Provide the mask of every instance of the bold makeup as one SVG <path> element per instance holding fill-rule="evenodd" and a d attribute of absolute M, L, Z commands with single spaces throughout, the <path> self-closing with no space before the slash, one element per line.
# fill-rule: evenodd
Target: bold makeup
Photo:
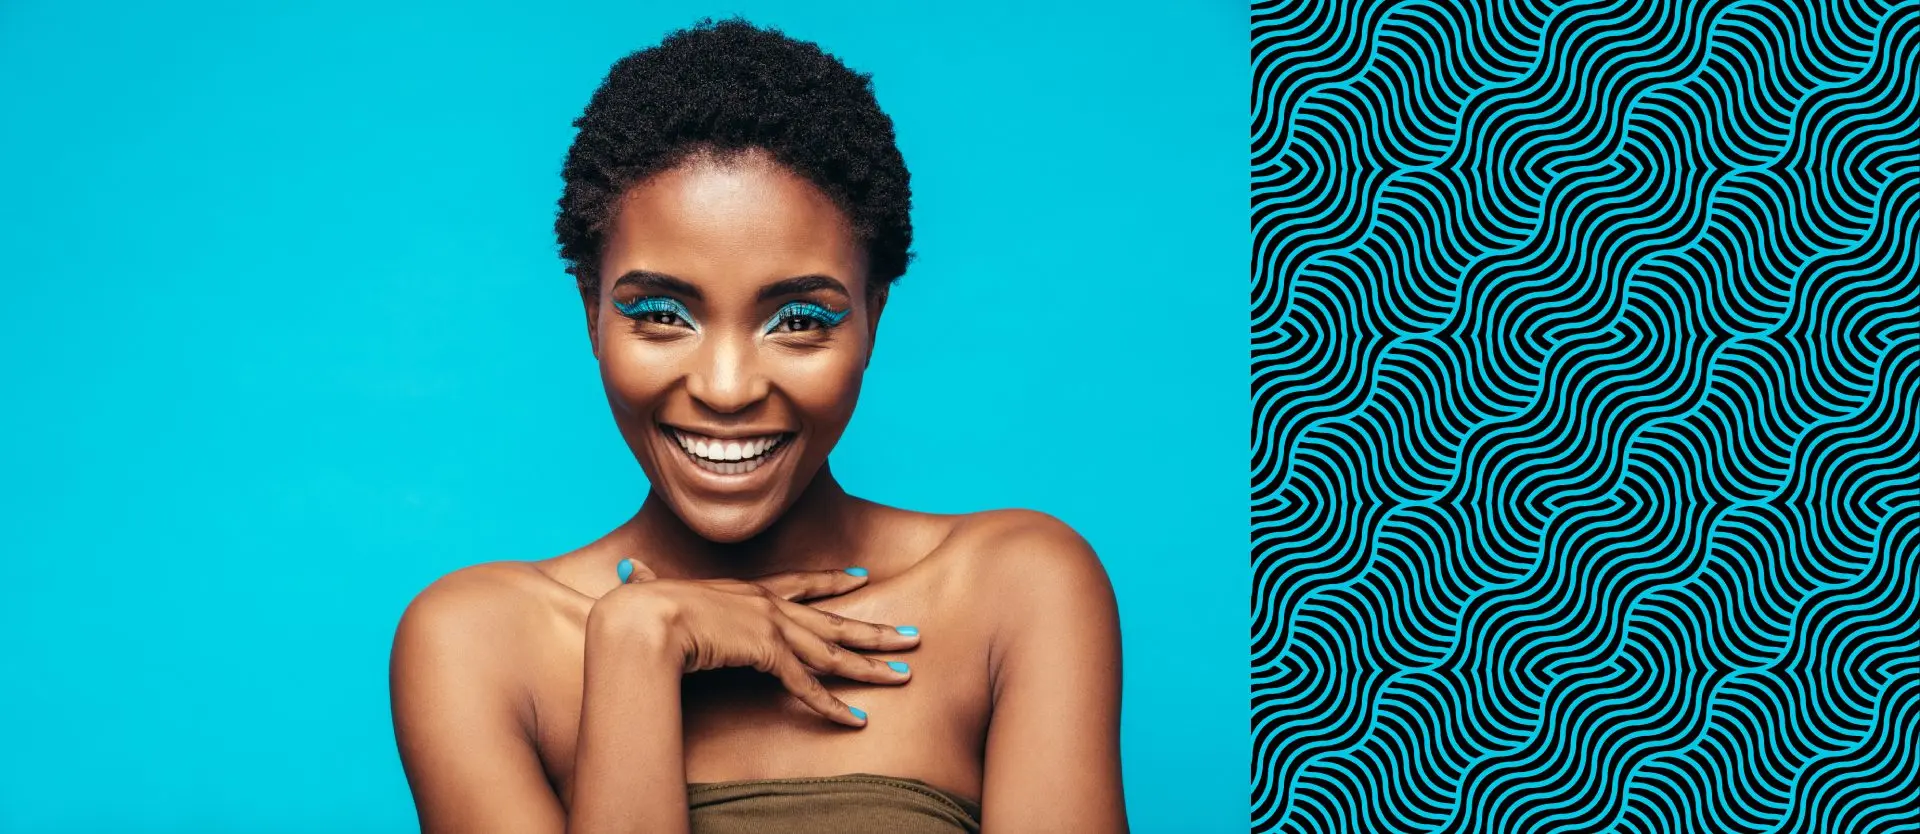
<path fill-rule="evenodd" d="M 615 302 L 614 306 L 621 313 L 640 322 L 673 326 L 683 324 L 695 330 L 699 329 L 690 312 L 682 303 L 675 299 L 663 296 L 647 296 L 624 302 Z"/>
<path fill-rule="evenodd" d="M 784 332 L 804 332 L 816 326 L 820 329 L 828 329 L 838 325 L 850 314 L 850 310 L 836 312 L 816 303 L 797 301 L 784 305 L 769 322 L 764 333 L 769 334 L 777 332 L 784 326 L 790 327 Z"/>

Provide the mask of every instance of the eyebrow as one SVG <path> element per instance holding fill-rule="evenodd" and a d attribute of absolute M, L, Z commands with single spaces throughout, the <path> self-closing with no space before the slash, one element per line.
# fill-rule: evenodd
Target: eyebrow
<path fill-rule="evenodd" d="M 636 268 L 627 272 L 617 279 L 614 286 L 634 285 L 643 291 L 672 293 L 696 300 L 704 300 L 704 296 L 697 286 L 675 276 Z M 764 301 L 774 298 L 824 290 L 837 291 L 844 295 L 851 295 L 841 281 L 823 274 L 813 274 L 779 280 L 763 287 L 757 294 L 758 300 Z"/>
<path fill-rule="evenodd" d="M 785 279 L 767 285 L 760 290 L 757 297 L 762 301 L 784 296 L 795 295 L 821 290 L 830 290 L 837 291 L 844 295 L 851 295 L 840 281 L 826 275 L 814 274 Z"/>
<path fill-rule="evenodd" d="M 694 285 L 682 279 L 670 275 L 638 269 L 623 274 L 615 283 L 615 287 L 633 285 L 644 291 L 664 292 L 681 295 L 694 300 L 704 300 L 703 293 Z"/>

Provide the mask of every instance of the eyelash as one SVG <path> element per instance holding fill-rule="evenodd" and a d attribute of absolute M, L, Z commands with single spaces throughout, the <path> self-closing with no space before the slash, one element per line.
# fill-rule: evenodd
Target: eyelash
<path fill-rule="evenodd" d="M 643 324 L 659 324 L 665 326 L 675 326 L 683 324 L 688 327 L 694 327 L 691 313 L 677 300 L 662 296 L 650 296 L 623 303 L 616 302 L 614 306 L 623 314 Z M 665 314 L 679 321 L 663 321 L 652 317 Z"/>
<path fill-rule="evenodd" d="M 838 326 L 849 315 L 850 311 L 835 312 L 817 304 L 805 302 L 792 302 L 782 307 L 771 320 L 764 333 L 771 334 L 790 322 L 809 322 L 824 330 Z M 784 332 L 808 332 L 809 328 L 789 330 Z"/>
<path fill-rule="evenodd" d="M 615 302 L 618 311 L 639 323 L 666 326 L 684 326 L 697 330 L 690 312 L 683 304 L 673 298 L 662 296 L 647 296 L 627 302 Z M 846 319 L 850 311 L 832 311 L 820 305 L 807 302 L 791 302 L 781 308 L 772 318 L 764 332 L 770 334 L 780 331 L 783 324 L 811 324 L 822 330 L 834 328 Z M 796 327 L 783 331 L 791 333 L 810 332 L 814 327 Z"/>

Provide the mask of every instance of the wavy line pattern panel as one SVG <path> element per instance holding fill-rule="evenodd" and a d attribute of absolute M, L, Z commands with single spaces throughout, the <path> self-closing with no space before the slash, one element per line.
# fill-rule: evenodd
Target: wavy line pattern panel
<path fill-rule="evenodd" d="M 1289 832 L 1676 832 L 1920 831 L 1920 524 L 1920 2 L 1781 3 L 1744 0 L 1333 0 L 1253 6 L 1252 197 L 1253 828 Z"/>

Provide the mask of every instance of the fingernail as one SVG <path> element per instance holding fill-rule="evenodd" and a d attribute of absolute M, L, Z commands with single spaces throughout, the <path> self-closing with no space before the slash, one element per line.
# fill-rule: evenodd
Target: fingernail
<path fill-rule="evenodd" d="M 913 626 L 908 625 L 906 626 L 897 626 L 896 631 L 902 635 L 911 636 L 915 636 L 919 633 L 917 628 Z"/>
<path fill-rule="evenodd" d="M 848 706 L 850 711 L 856 718 L 865 721 L 867 717 L 867 713 L 860 708 Z"/>
<path fill-rule="evenodd" d="M 622 560 L 618 565 L 617 571 L 619 579 L 623 583 L 627 582 L 632 574 L 633 570 L 633 566 L 631 560 Z"/>
<path fill-rule="evenodd" d="M 863 577 L 868 575 L 868 570 L 862 567 L 850 567 L 844 571 L 852 576 Z"/>
<path fill-rule="evenodd" d="M 909 665 L 905 662 L 897 661 L 890 661 L 886 664 L 896 673 L 905 674 L 909 672 Z"/>

